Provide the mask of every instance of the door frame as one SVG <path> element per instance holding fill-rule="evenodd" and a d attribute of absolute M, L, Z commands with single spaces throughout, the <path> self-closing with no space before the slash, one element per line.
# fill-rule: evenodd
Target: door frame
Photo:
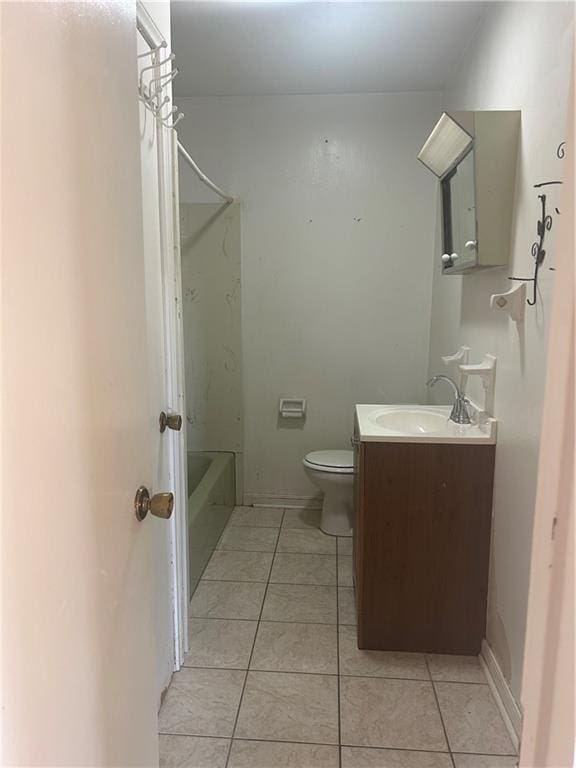
<path fill-rule="evenodd" d="M 167 407 L 183 416 L 183 428 L 181 432 L 166 430 L 163 438 L 168 441 L 168 455 L 170 487 L 174 495 L 174 512 L 170 520 L 169 544 L 170 550 L 171 600 L 173 619 L 174 656 L 173 671 L 178 671 L 188 650 L 188 604 L 187 515 L 187 455 L 184 356 L 180 247 L 177 134 L 175 130 L 165 127 L 156 119 L 156 130 L 158 154 L 158 187 L 161 261 L 164 320 L 164 365 Z M 151 16 L 141 2 L 137 2 L 137 29 L 151 49 L 157 48 L 166 42 Z"/>
<path fill-rule="evenodd" d="M 519 765 L 523 768 L 534 766 L 576 766 L 574 742 L 574 681 L 575 601 L 574 566 L 575 486 L 574 481 L 576 424 L 575 420 L 576 402 L 574 369 L 575 349 L 575 312 L 576 278 L 574 267 L 575 230 L 573 213 L 575 206 L 575 173 L 573 163 L 569 161 L 564 180 L 562 210 L 569 212 L 561 218 L 556 244 L 556 275 L 551 315 L 542 430 L 538 474 L 538 486 L 532 540 L 529 596 L 522 687 L 524 717 Z M 572 69 L 568 106 L 568 137 L 574 138 L 574 69 Z"/>

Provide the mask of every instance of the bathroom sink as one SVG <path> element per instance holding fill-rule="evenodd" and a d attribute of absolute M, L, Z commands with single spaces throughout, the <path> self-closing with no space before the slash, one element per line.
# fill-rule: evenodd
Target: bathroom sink
<path fill-rule="evenodd" d="M 406 405 L 362 405 L 356 405 L 356 418 L 360 441 L 443 443 L 489 444 L 496 442 L 496 420 L 489 418 L 479 423 L 464 425 L 456 424 L 450 420 L 451 406 Z"/>
<path fill-rule="evenodd" d="M 394 410 L 387 410 L 382 413 L 376 412 L 368 417 L 378 425 L 390 431 L 413 434 L 422 434 L 441 431 L 445 427 L 448 416 L 444 413 L 433 412 L 429 410 L 416 408 L 404 409 L 400 409 Z"/>

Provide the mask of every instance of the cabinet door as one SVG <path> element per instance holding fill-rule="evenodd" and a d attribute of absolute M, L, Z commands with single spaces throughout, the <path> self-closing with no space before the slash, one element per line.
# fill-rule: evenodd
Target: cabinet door
<path fill-rule="evenodd" d="M 360 467 L 360 501 L 358 522 L 358 630 L 359 647 L 388 650 L 471 654 L 478 654 L 485 626 L 493 473 L 494 447 L 380 443 L 364 444 Z"/>
<path fill-rule="evenodd" d="M 443 263 L 443 273 L 448 274 L 458 273 L 469 270 L 477 266 L 477 235 L 474 170 L 474 150 L 472 149 L 468 154 L 441 183 L 443 227 L 443 252 L 454 256 L 454 262 Z"/>

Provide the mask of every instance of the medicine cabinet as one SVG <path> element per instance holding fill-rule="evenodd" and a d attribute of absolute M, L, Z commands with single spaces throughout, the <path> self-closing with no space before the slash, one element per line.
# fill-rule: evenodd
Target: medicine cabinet
<path fill-rule="evenodd" d="M 505 266 L 509 259 L 520 120 L 520 111 L 476 111 L 468 112 L 443 113 L 418 155 L 418 159 L 440 179 L 442 219 L 442 270 L 444 274 L 462 274 L 482 269 Z"/>

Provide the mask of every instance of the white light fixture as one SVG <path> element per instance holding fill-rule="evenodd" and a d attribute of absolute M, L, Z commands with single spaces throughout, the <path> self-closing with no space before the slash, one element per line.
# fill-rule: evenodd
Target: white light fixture
<path fill-rule="evenodd" d="M 474 138 L 446 113 L 443 113 L 418 155 L 418 159 L 438 177 L 442 178 L 467 154 L 474 142 Z"/>

